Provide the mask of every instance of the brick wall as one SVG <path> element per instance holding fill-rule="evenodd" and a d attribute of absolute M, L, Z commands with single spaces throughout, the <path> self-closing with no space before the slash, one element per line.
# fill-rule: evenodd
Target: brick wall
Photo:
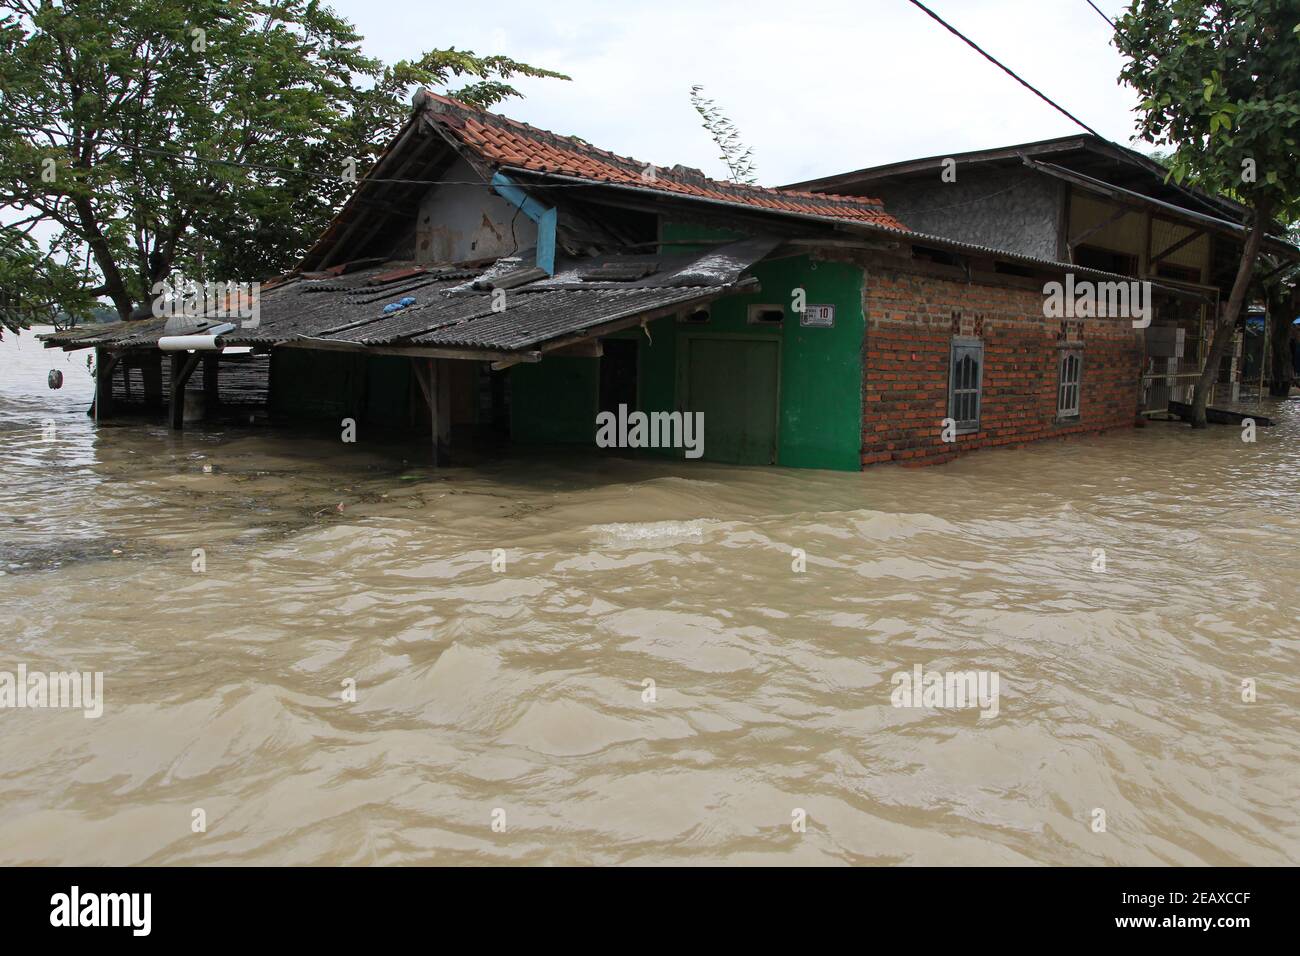
<path fill-rule="evenodd" d="M 877 266 L 867 270 L 863 298 L 865 318 L 862 464 L 894 461 L 914 465 L 939 463 L 974 449 L 1133 426 L 1140 396 L 1141 334 L 1127 319 L 1083 319 L 1066 326 L 1061 320 L 1044 318 L 1041 285 L 994 284 L 947 279 Z M 949 347 L 957 327 L 964 321 L 966 335 L 973 331 L 985 344 L 980 429 L 950 443 L 942 441 L 942 420 L 948 416 Z M 1063 336 L 1081 340 L 1083 362 L 1079 419 L 1068 423 L 1056 421 L 1059 347 Z"/>

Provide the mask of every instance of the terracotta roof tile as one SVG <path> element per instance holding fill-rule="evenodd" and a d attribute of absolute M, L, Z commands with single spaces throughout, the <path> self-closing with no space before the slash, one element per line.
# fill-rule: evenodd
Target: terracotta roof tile
<path fill-rule="evenodd" d="M 604 183 L 622 184 L 767 209 L 863 222 L 903 231 L 907 228 L 886 211 L 879 199 L 766 188 L 712 180 L 690 169 L 658 167 L 602 150 L 573 137 L 560 136 L 496 114 L 488 113 L 426 91 L 424 100 L 428 116 L 488 162 L 541 173 L 566 175 Z"/>

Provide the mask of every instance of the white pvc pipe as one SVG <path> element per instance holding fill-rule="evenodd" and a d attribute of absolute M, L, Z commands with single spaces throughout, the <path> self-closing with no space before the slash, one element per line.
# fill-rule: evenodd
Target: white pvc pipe
<path fill-rule="evenodd" d="M 163 351 L 194 351 L 221 350 L 224 346 L 221 335 L 179 335 L 161 337 L 158 342 L 158 347 Z"/>
<path fill-rule="evenodd" d="M 233 330 L 235 326 L 231 323 L 226 323 L 211 328 L 203 334 L 175 335 L 159 337 L 158 347 L 163 351 L 201 351 L 220 350 L 224 348 L 223 334 Z"/>

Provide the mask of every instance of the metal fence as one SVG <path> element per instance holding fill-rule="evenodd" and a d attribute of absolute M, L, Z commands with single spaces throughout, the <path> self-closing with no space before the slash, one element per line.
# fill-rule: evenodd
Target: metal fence
<path fill-rule="evenodd" d="M 1184 363 L 1180 369 L 1177 358 L 1150 360 L 1148 371 L 1142 377 L 1141 413 L 1154 414 L 1168 411 L 1170 401 L 1191 403 L 1200 374 L 1193 363 Z M 1213 404 L 1221 391 L 1231 389 L 1231 384 L 1215 382 L 1211 387 L 1208 402 Z"/>

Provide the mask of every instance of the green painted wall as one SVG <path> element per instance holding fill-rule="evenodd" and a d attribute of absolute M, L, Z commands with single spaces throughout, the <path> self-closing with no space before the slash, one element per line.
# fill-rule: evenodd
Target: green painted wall
<path fill-rule="evenodd" d="M 808 255 L 762 262 L 751 271 L 761 284 L 759 293 L 727 296 L 712 303 L 709 323 L 685 325 L 670 317 L 650 323 L 647 332 L 633 328 L 614 337 L 638 339 L 638 405 L 643 412 L 677 410 L 685 340 L 690 336 L 779 339 L 780 349 L 777 463 L 785 466 L 848 470 L 860 469 L 862 397 L 862 349 L 865 325 L 861 305 L 862 268 L 846 263 L 813 261 Z M 599 360 L 550 357 L 537 364 L 515 366 L 511 371 L 512 440 L 523 442 L 594 443 L 599 386 Z M 682 240 L 737 239 L 735 232 L 666 223 L 661 230 L 666 253 L 710 249 L 679 244 Z M 798 286 L 806 290 L 808 305 L 835 305 L 835 327 L 830 329 L 801 327 L 792 306 L 792 292 Z M 787 316 L 780 327 L 748 325 L 748 306 L 753 304 L 780 306 Z M 645 449 L 642 453 L 681 457 L 681 451 Z"/>
<path fill-rule="evenodd" d="M 360 417 L 367 421 L 395 428 L 407 427 L 409 420 L 410 361 L 406 358 L 324 350 L 278 349 L 272 355 L 272 411 L 280 415 L 308 418 Z"/>
<path fill-rule="evenodd" d="M 750 272 L 760 281 L 760 293 L 728 296 L 713 302 L 708 324 L 683 324 L 669 318 L 650 324 L 651 346 L 642 334 L 639 374 L 643 410 L 673 410 L 677 393 L 679 339 L 690 335 L 757 337 L 778 336 L 781 342 L 778 465 L 846 470 L 860 469 L 862 394 L 862 349 L 865 325 L 861 305 L 862 268 L 847 263 L 815 262 L 807 255 L 762 262 Z M 806 289 L 807 303 L 835 305 L 835 327 L 830 329 L 801 327 L 792 307 L 792 292 L 797 286 Z M 748 306 L 752 304 L 781 305 L 787 315 L 781 327 L 748 325 Z M 666 224 L 662 232 L 663 239 L 732 238 L 734 234 Z"/>
<path fill-rule="evenodd" d="M 298 349 L 277 349 L 272 356 L 271 382 L 273 411 L 282 415 L 311 418 L 355 415 L 364 384 L 363 356 L 353 353 Z"/>
<path fill-rule="evenodd" d="M 548 357 L 539 363 L 527 363 L 513 366 L 510 371 L 511 439 L 523 443 L 577 443 L 594 445 L 599 385 L 599 360 L 594 358 Z"/>

